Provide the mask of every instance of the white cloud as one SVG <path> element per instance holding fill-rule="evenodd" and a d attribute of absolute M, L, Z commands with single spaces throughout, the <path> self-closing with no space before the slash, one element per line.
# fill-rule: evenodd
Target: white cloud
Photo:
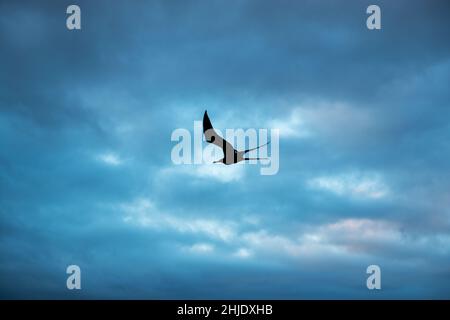
<path fill-rule="evenodd" d="M 356 198 L 364 198 L 379 199 L 387 196 L 389 192 L 388 188 L 379 175 L 375 174 L 346 173 L 348 174 L 344 174 L 333 176 L 324 176 L 311 179 L 306 184 L 311 188 L 325 190 L 341 196 L 350 196 Z"/>
<path fill-rule="evenodd" d="M 230 223 L 220 221 L 216 220 L 206 219 L 195 219 L 191 220 L 185 219 L 181 219 L 173 216 L 167 218 L 168 224 L 172 227 L 181 232 L 202 233 L 207 235 L 211 237 L 220 239 L 224 241 L 229 241 L 234 237 L 235 233 Z"/>
<path fill-rule="evenodd" d="M 364 252 L 369 253 L 375 247 L 388 244 L 389 246 L 396 245 L 402 241 L 402 235 L 398 227 L 394 224 L 384 220 L 364 219 L 343 219 L 333 223 L 327 224 L 313 228 L 302 235 L 298 240 L 305 244 L 319 244 L 331 248 L 338 248 L 343 249 L 347 252 Z"/>
<path fill-rule="evenodd" d="M 261 230 L 254 232 L 249 232 L 242 235 L 242 243 L 252 252 L 269 254 L 273 256 L 281 254 L 291 257 L 314 257 L 318 258 L 330 255 L 338 255 L 359 254 L 363 253 L 370 254 L 375 247 L 382 245 L 396 245 L 401 242 L 403 237 L 397 226 L 384 220 L 358 219 L 343 219 L 336 222 L 309 228 L 304 232 L 297 236 L 290 237 L 282 235 L 270 233 L 265 230 Z"/>
<path fill-rule="evenodd" d="M 192 253 L 201 254 L 205 254 L 212 253 L 214 250 L 214 246 L 210 244 L 206 243 L 197 243 L 193 245 L 186 248 L 185 249 L 190 252 Z"/>
<path fill-rule="evenodd" d="M 259 251 L 270 251 L 276 253 L 285 253 L 292 256 L 297 256 L 301 251 L 301 247 L 300 243 L 297 243 L 284 236 L 273 234 L 271 234 L 264 230 L 260 230 L 256 232 L 249 232 L 242 235 L 243 242 L 248 246 L 254 248 Z"/>
<path fill-rule="evenodd" d="M 269 128 L 279 129 L 280 136 L 285 137 L 304 138 L 310 136 L 311 132 L 306 128 L 305 118 L 302 113 L 302 109 L 296 107 L 287 118 L 283 119 L 276 119 L 269 121 L 268 126 Z"/>
<path fill-rule="evenodd" d="M 199 235 L 217 242 L 218 247 L 208 242 L 199 242 L 189 246 L 181 245 L 181 249 L 191 253 L 200 254 L 210 254 L 217 251 L 230 258 L 248 259 L 256 257 L 265 257 L 271 260 L 286 258 L 303 259 L 303 261 L 321 259 L 332 256 L 345 257 L 394 252 L 422 252 L 429 254 L 429 247 L 435 248 L 433 254 L 448 254 L 449 237 L 440 235 L 420 237 L 409 236 L 405 235 L 397 224 L 381 219 L 353 218 L 341 219 L 334 222 L 316 226 L 304 226 L 297 233 L 281 234 L 263 229 L 251 230 L 259 225 L 249 224 L 244 219 L 237 222 L 226 220 L 182 217 L 160 212 L 151 201 L 144 199 L 139 199 L 129 204 L 122 205 L 122 209 L 124 213 L 123 222 L 141 227 L 182 233 Z M 240 223 L 246 226 L 247 230 L 239 230 L 243 227 Z"/>
<path fill-rule="evenodd" d="M 406 235 L 396 223 L 378 219 L 356 219 L 342 219 L 335 222 L 316 226 L 307 227 L 296 235 L 283 235 L 269 232 L 265 230 L 244 233 L 235 239 L 240 239 L 240 243 L 235 245 L 239 248 L 233 255 L 237 257 L 246 256 L 247 251 L 252 256 L 265 256 L 271 259 L 279 259 L 283 257 L 297 259 L 304 261 L 330 258 L 332 256 L 344 258 L 359 256 L 369 256 L 382 254 L 391 255 L 396 255 L 400 252 L 405 254 L 414 253 L 414 258 L 421 257 L 425 257 L 430 254 L 448 255 L 449 249 L 450 237 L 441 235 L 413 236 Z M 239 252 L 241 247 L 246 249 Z"/>
<path fill-rule="evenodd" d="M 221 182 L 226 183 L 240 180 L 244 175 L 244 169 L 242 165 L 238 164 L 233 165 L 215 164 L 211 164 L 207 165 L 200 165 L 196 167 L 192 174 L 198 177 L 205 178 L 212 178 Z"/>
<path fill-rule="evenodd" d="M 235 235 L 235 224 L 229 221 L 224 221 L 212 219 L 182 217 L 160 212 L 151 201 L 144 199 L 138 199 L 132 203 L 123 205 L 122 208 L 125 214 L 123 221 L 127 223 L 133 223 L 143 227 L 159 229 L 170 229 L 182 233 L 199 233 L 207 236 L 213 238 L 227 242 L 231 240 Z"/>
<path fill-rule="evenodd" d="M 346 103 L 321 101 L 312 100 L 293 107 L 290 114 L 286 117 L 274 119 L 269 121 L 268 126 L 274 128 L 280 128 L 280 137 L 299 138 L 308 138 L 316 136 L 331 140 L 336 143 L 350 143 L 362 137 L 366 137 L 377 125 L 375 114 L 371 110 L 359 106 L 356 107 Z"/>
<path fill-rule="evenodd" d="M 97 156 L 97 160 L 101 161 L 102 162 L 107 165 L 112 166 L 118 166 L 122 164 L 123 162 L 123 161 L 117 154 L 113 153 L 105 153 Z"/>
<path fill-rule="evenodd" d="M 130 204 L 123 205 L 122 209 L 125 214 L 123 218 L 124 223 L 133 224 L 141 227 L 162 230 L 169 230 L 181 233 L 200 234 L 206 237 L 226 243 L 231 251 L 227 251 L 231 257 L 242 258 L 250 258 L 256 255 L 265 253 L 274 256 L 284 255 L 290 257 L 322 256 L 328 254 L 342 254 L 346 252 L 354 252 L 368 244 L 375 243 L 390 243 L 399 241 L 401 234 L 395 226 L 386 222 L 367 219 L 344 219 L 333 223 L 311 228 L 296 236 L 287 236 L 269 232 L 262 229 L 251 231 L 239 232 L 238 223 L 222 220 L 181 217 L 169 214 L 161 213 L 152 202 L 146 199 L 139 199 Z M 186 247 L 181 247 L 193 253 L 210 253 L 216 250 L 212 244 L 202 242 Z"/>
<path fill-rule="evenodd" d="M 332 254 L 342 254 L 345 252 L 344 248 L 325 242 L 321 234 L 308 234 L 300 237 L 296 236 L 291 237 L 278 234 L 270 233 L 265 230 L 258 230 L 260 231 L 245 233 L 242 237 L 243 243 L 246 247 L 250 248 L 255 255 L 261 254 L 269 256 L 273 259 L 281 256 L 293 258 L 320 257 L 326 256 Z"/>
<path fill-rule="evenodd" d="M 236 182 L 242 179 L 245 175 L 245 171 L 243 165 L 238 163 L 233 165 L 215 164 L 187 165 L 180 165 L 162 169 L 159 173 L 160 178 L 166 175 L 180 174 L 187 175 L 202 179 L 214 180 L 223 183 L 227 183 Z"/>
<path fill-rule="evenodd" d="M 234 254 L 234 256 L 241 258 L 248 258 L 252 256 L 252 252 L 249 249 L 245 248 L 239 248 Z"/>
<path fill-rule="evenodd" d="M 328 224 L 319 228 L 320 233 L 330 238 L 334 238 L 339 237 L 343 239 L 354 240 L 369 240 L 392 241 L 399 240 L 400 234 L 395 225 L 386 221 L 369 219 L 344 219 L 331 224 Z"/>

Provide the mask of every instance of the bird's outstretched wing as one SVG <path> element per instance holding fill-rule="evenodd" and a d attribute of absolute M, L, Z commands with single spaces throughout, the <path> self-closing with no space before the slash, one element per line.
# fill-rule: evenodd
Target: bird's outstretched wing
<path fill-rule="evenodd" d="M 256 150 L 260 148 L 269 144 L 270 142 L 270 141 L 262 145 L 255 147 L 257 148 L 248 149 L 244 151 L 244 154 L 254 150 Z"/>
<path fill-rule="evenodd" d="M 230 143 L 218 135 L 218 134 L 214 129 L 208 116 L 207 111 L 205 111 L 203 119 L 203 132 L 205 136 L 205 138 L 208 143 L 212 143 L 216 145 L 221 148 L 224 152 L 224 154 L 232 154 L 234 151 L 234 149 Z"/>

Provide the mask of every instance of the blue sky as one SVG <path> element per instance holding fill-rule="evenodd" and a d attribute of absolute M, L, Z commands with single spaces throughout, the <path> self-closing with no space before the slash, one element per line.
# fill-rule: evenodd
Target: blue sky
<path fill-rule="evenodd" d="M 260 298 L 285 299 L 334 298 L 343 299 L 450 298 L 450 91 L 450 35 L 449 4 L 442 1 L 139 1 L 76 1 L 82 12 L 82 31 L 68 31 L 65 26 L 67 1 L 0 1 L 0 298 L 140 298 Z M 276 176 L 260 176 L 258 166 L 175 166 L 170 159 L 172 131 L 177 128 L 193 128 L 193 121 L 201 119 L 205 108 L 218 128 L 280 128 L 280 170 Z M 367 5 L 377 3 L 382 9 L 382 30 L 370 32 L 365 25 Z M 382 291 L 369 291 L 366 287 L 366 268 L 373 263 L 382 267 Z M 82 291 L 66 290 L 66 266 L 77 263 L 82 271 Z"/>

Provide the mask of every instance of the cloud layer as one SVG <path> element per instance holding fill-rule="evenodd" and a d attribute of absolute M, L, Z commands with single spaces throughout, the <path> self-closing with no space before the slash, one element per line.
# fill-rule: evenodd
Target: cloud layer
<path fill-rule="evenodd" d="M 131 3 L 120 1 L 78 1 L 82 11 L 82 31 L 68 31 L 65 27 L 65 4 L 52 1 L 0 2 L 1 73 L 0 77 L 0 298 L 388 298 L 450 298 L 450 93 L 450 33 L 447 1 L 381 1 L 382 31 L 368 31 L 365 25 L 367 2 L 297 1 L 157 1 Z M 170 159 L 173 129 L 193 127 L 193 121 L 200 121 L 205 108 L 217 128 L 280 128 L 280 169 L 275 176 L 260 176 L 258 166 L 174 165 Z M 73 263 L 82 267 L 82 291 L 67 291 L 65 269 Z M 382 291 L 366 290 L 366 268 L 375 263 L 382 269 Z"/>

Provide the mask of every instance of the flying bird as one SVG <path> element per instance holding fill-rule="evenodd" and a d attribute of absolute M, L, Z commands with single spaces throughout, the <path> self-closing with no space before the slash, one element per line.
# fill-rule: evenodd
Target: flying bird
<path fill-rule="evenodd" d="M 261 145 L 255 148 L 249 149 L 242 151 L 238 151 L 227 141 L 221 137 L 217 133 L 214 129 L 208 115 L 206 110 L 203 117 L 203 131 L 205 138 L 208 143 L 212 143 L 217 146 L 223 150 L 224 157 L 219 160 L 213 162 L 216 163 L 223 163 L 229 165 L 237 163 L 246 160 L 256 160 L 267 159 L 265 158 L 252 158 L 244 157 L 245 154 L 251 151 L 256 150 L 268 144 L 269 142 L 263 145 Z"/>

